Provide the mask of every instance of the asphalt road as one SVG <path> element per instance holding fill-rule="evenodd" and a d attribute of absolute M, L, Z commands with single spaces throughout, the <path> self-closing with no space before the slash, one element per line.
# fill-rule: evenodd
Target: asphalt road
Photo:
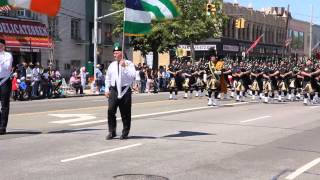
<path fill-rule="evenodd" d="M 320 143 L 318 139 L 320 135 L 320 106 L 303 106 L 301 102 L 287 103 L 262 104 L 254 102 L 236 103 L 230 100 L 221 102 L 220 107 L 206 107 L 206 98 L 183 99 L 168 101 L 166 94 L 134 96 L 132 129 L 130 139 L 122 141 L 117 138 L 106 142 L 106 100 L 103 96 L 47 100 L 27 102 L 12 102 L 8 136 L 0 136 L 0 159 L 2 167 L 0 169 L 1 179 L 78 179 L 104 179 L 137 179 L 137 176 L 146 176 L 148 180 L 159 179 L 148 175 L 155 175 L 172 180 L 285 180 L 289 179 L 306 180 L 320 180 Z M 120 136 L 122 126 L 120 118 L 117 131 Z"/>

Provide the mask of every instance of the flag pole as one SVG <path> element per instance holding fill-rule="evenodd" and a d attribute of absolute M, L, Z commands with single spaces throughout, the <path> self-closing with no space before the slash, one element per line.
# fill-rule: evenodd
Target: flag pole
<path fill-rule="evenodd" d="M 96 69 L 98 58 L 97 49 L 98 51 L 98 44 L 97 46 L 98 40 L 98 0 L 95 0 L 94 3 L 94 34 L 93 38 L 94 46 L 94 68 L 93 66 L 94 72 L 94 83 L 96 79 L 96 77 L 97 69 Z"/>
<path fill-rule="evenodd" d="M 122 51 L 123 59 L 125 59 L 125 24 L 126 10 L 126 4 L 124 8 L 123 22 L 123 26 L 122 41 Z M 125 2 L 124 3 L 125 5 Z"/>

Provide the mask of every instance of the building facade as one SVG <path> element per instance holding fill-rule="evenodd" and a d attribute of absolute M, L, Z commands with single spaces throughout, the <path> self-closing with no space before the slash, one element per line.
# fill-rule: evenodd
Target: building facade
<path fill-rule="evenodd" d="M 279 8 L 275 7 L 262 10 L 261 11 L 255 10 L 250 7 L 245 7 L 241 6 L 237 3 L 223 3 L 223 11 L 228 17 L 227 23 L 224 25 L 222 37 L 218 38 L 210 38 L 203 40 L 195 45 L 195 55 L 196 59 L 207 57 L 208 49 L 211 48 L 216 48 L 217 52 L 222 55 L 240 59 L 246 56 L 254 57 L 281 56 L 285 55 L 285 43 L 287 39 L 287 33 L 290 14 L 283 8 Z M 249 54 L 245 54 L 246 50 L 251 46 L 254 41 L 260 37 L 261 35 L 262 38 L 258 44 Z M 238 18 L 245 18 L 244 29 L 237 29 L 235 23 Z M 178 47 L 187 50 L 187 54 L 190 55 L 190 45 L 181 45 Z M 174 59 L 175 54 L 171 54 L 170 60 Z M 165 61 L 164 59 L 159 61 Z"/>
<path fill-rule="evenodd" d="M 62 0 L 61 7 L 59 13 L 56 17 L 50 17 L 41 15 L 40 20 L 47 25 L 49 32 L 50 36 L 53 40 L 53 45 L 51 49 L 46 53 L 42 53 L 42 66 L 50 65 L 50 64 L 61 72 L 63 76 L 69 76 L 73 69 L 78 68 L 85 65 L 87 61 L 86 53 L 90 42 L 86 36 L 87 32 L 86 26 L 88 21 L 86 15 L 86 0 Z"/>
<path fill-rule="evenodd" d="M 317 50 L 319 49 L 320 37 L 320 26 L 318 25 L 312 25 L 312 36 L 310 36 L 310 22 L 303 21 L 295 19 L 291 19 L 289 23 L 289 28 L 288 35 L 290 39 L 290 43 L 288 43 L 288 47 L 287 49 L 288 53 L 292 56 L 300 56 L 298 57 L 304 56 L 308 57 L 309 56 L 310 48 L 312 49 L 310 50 Z M 311 48 L 310 45 L 310 38 L 311 40 Z"/>

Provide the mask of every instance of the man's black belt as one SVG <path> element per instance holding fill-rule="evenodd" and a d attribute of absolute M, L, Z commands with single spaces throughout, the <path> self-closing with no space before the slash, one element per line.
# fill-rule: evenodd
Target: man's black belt
<path fill-rule="evenodd" d="M 117 87 L 115 86 L 110 86 L 109 90 L 113 90 L 112 89 L 117 91 Z M 121 91 L 122 91 L 127 88 L 127 86 L 123 86 L 121 89 Z"/>

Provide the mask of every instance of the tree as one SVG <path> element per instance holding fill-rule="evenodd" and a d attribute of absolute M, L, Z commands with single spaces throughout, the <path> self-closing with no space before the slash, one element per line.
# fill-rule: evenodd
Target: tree
<path fill-rule="evenodd" d="M 152 32 L 142 37 L 132 37 L 129 44 L 136 50 L 140 50 L 144 56 L 149 52 L 153 52 L 154 58 L 154 68 L 158 67 L 158 53 L 162 53 L 166 52 L 182 43 L 191 44 L 192 56 L 194 60 L 194 48 L 193 44 L 208 38 L 216 38 L 221 36 L 222 32 L 222 28 L 226 18 L 221 12 L 222 0 L 214 0 L 214 4 L 216 5 L 216 13 L 208 15 L 206 9 L 207 0 L 177 0 L 177 6 L 180 8 L 181 16 L 173 20 L 157 21 L 152 21 Z M 123 25 L 123 13 L 117 15 L 116 20 L 117 24 L 114 33 L 121 34 Z M 116 10 L 122 9 L 124 6 L 123 1 L 113 2 L 113 9 Z"/>

